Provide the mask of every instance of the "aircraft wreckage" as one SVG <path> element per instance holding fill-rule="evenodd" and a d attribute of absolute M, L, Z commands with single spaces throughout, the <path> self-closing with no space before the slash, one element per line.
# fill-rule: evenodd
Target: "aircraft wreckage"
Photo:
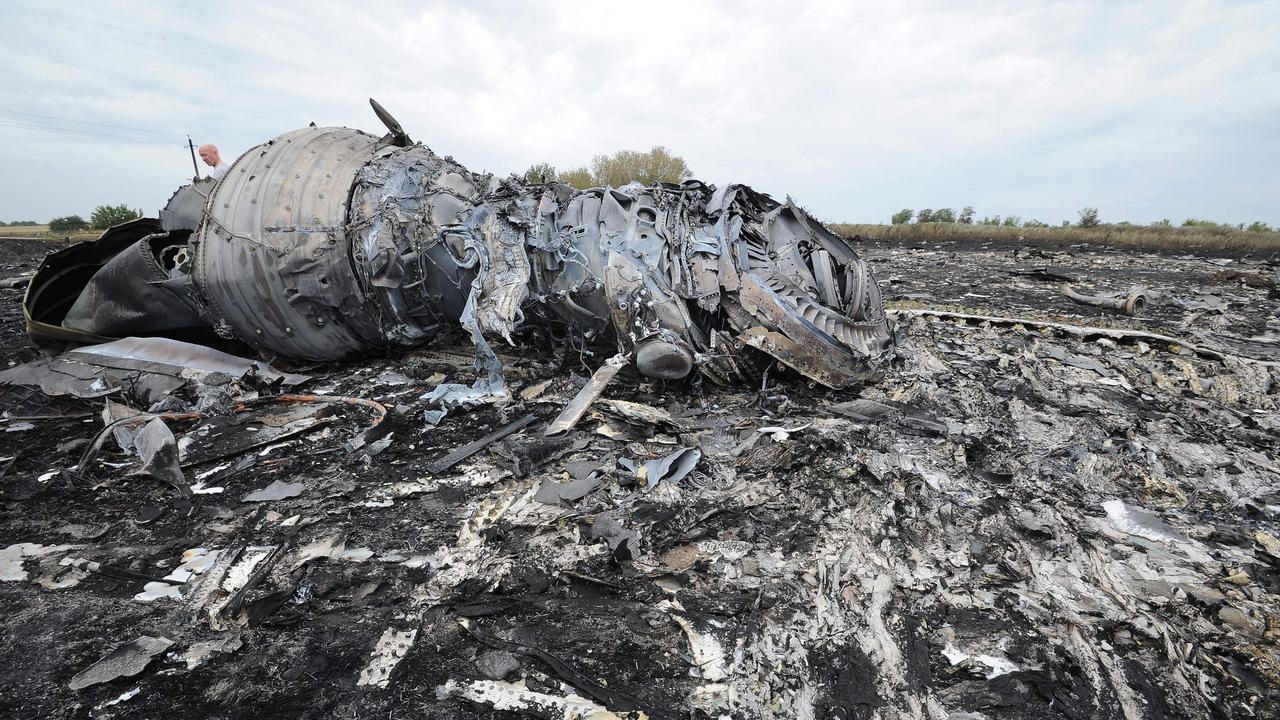
<path fill-rule="evenodd" d="M 892 343 L 881 295 L 871 270 L 850 245 L 789 200 L 783 203 L 741 184 L 714 187 L 701 182 L 577 190 L 561 182 L 534 184 L 477 173 L 409 138 L 393 118 L 373 102 L 389 132 L 381 138 L 348 128 L 310 127 L 289 132 L 243 153 L 223 179 L 182 187 L 157 218 L 141 219 L 112 228 L 99 239 L 52 253 L 39 268 L 23 304 L 29 332 L 38 343 L 96 343 L 129 336 L 238 339 L 267 355 L 325 362 L 388 349 L 419 347 L 458 324 L 471 333 L 487 394 L 501 388 L 501 369 L 487 340 L 531 329 L 555 343 L 616 343 L 620 355 L 650 378 L 684 378 L 695 370 L 719 383 L 742 376 L 741 354 L 753 347 L 830 388 L 847 386 Z"/>
<path fill-rule="evenodd" d="M 887 354 L 878 293 L 864 265 L 799 210 L 744 189 L 696 185 L 585 191 L 476 177 L 414 145 L 393 124 L 381 140 L 350 131 L 304 129 L 249 152 L 223 181 L 184 187 L 159 217 L 114 228 L 97 242 L 61 248 L 32 276 L 45 243 L 0 242 L 0 300 L 15 305 L 24 286 L 28 329 L 44 346 L 100 344 L 36 358 L 14 313 L 0 312 L 0 529 L 0 717 L 398 717 L 1175 719 L 1280 716 L 1280 262 L 1255 256 L 998 242 L 859 243 L 860 255 L 898 273 L 882 280 L 901 341 Z M 835 385 L 868 368 L 875 376 L 840 392 L 766 375 L 709 393 L 683 383 L 633 382 L 598 396 L 585 416 L 580 398 L 632 361 L 650 373 L 728 379 L 783 350 L 800 371 Z M 511 403 L 444 417 L 437 390 L 473 379 L 467 325 L 484 355 L 504 329 L 530 353 L 501 353 Z M 321 368 L 232 357 L 221 332 L 276 356 L 329 359 L 368 353 L 361 361 Z M 566 361 L 585 343 L 605 362 L 585 385 Z M 1144 297 L 1146 316 L 1128 315 L 1125 297 Z M 429 342 L 419 353 L 384 351 Z"/>

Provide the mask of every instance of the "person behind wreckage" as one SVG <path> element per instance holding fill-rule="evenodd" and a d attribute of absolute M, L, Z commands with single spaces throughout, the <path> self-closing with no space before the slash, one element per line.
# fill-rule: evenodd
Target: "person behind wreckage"
<path fill-rule="evenodd" d="M 208 175 L 215 180 L 219 180 L 226 175 L 229 169 L 229 165 L 222 160 L 218 148 L 212 144 L 207 143 L 199 146 L 198 153 L 204 163 L 213 168 Z"/>

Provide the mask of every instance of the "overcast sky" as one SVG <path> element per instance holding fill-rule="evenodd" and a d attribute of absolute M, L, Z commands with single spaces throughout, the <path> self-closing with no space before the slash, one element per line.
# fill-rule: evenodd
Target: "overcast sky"
<path fill-rule="evenodd" d="M 230 158 L 280 133 L 314 122 L 383 132 L 365 100 L 372 95 L 395 114 L 412 137 L 476 170 L 505 175 L 544 160 L 562 168 L 586 163 L 596 153 L 666 145 L 708 183 L 745 182 L 778 197 L 788 194 L 826 220 L 884 222 L 899 208 L 974 206 L 979 214 L 1012 214 L 1057 223 L 1095 205 L 1105 221 L 1200 218 L 1280 224 L 1280 2 L 1011 2 L 953 3 L 610 2 L 337 4 L 283 2 L 136 4 L 4 1 L 0 8 L 0 220 L 40 219 L 122 202 L 153 214 L 193 171 L 184 138 L 217 143 Z"/>

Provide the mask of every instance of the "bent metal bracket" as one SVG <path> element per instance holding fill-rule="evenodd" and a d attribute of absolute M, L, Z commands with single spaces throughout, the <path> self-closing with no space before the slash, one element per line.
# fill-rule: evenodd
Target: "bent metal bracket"
<path fill-rule="evenodd" d="M 459 324 L 472 335 L 484 392 L 502 392 L 502 374 L 489 340 L 515 341 L 513 333 L 542 334 L 548 342 L 610 345 L 648 377 L 675 379 L 697 372 L 720 384 L 744 376 L 743 354 L 761 351 L 825 386 L 844 387 L 857 380 L 892 343 L 881 294 L 870 268 L 851 246 L 788 199 L 784 203 L 737 183 L 718 188 L 697 181 L 578 190 L 559 182 L 536 184 L 478 174 L 410 139 L 393 118 L 371 100 L 389 132 L 381 138 L 348 128 L 310 127 L 289 132 L 243 153 L 223 179 L 181 187 L 159 216 L 111 228 L 100 239 L 52 253 L 40 267 L 23 303 L 29 332 L 39 343 L 92 343 L 133 335 L 237 338 L 269 357 L 335 360 L 380 350 L 420 346 Z"/>

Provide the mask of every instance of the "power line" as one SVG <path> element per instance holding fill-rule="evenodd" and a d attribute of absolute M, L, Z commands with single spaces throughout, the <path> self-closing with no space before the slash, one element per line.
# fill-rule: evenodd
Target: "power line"
<path fill-rule="evenodd" d="M 103 123 L 92 121 L 88 121 L 65 118 L 3 108 L 0 108 L 0 112 L 16 115 L 66 122 L 104 127 L 116 129 L 133 131 L 159 135 L 171 136 L 174 134 L 171 133 L 149 129 Z"/>
<path fill-rule="evenodd" d="M 36 125 L 12 122 L 0 119 L 0 127 L 33 130 L 51 133 L 82 136 L 117 139 L 137 143 L 168 147 L 173 146 L 186 146 L 175 142 L 161 142 L 156 140 L 119 135 L 108 134 L 67 128 L 54 128 Z"/>

